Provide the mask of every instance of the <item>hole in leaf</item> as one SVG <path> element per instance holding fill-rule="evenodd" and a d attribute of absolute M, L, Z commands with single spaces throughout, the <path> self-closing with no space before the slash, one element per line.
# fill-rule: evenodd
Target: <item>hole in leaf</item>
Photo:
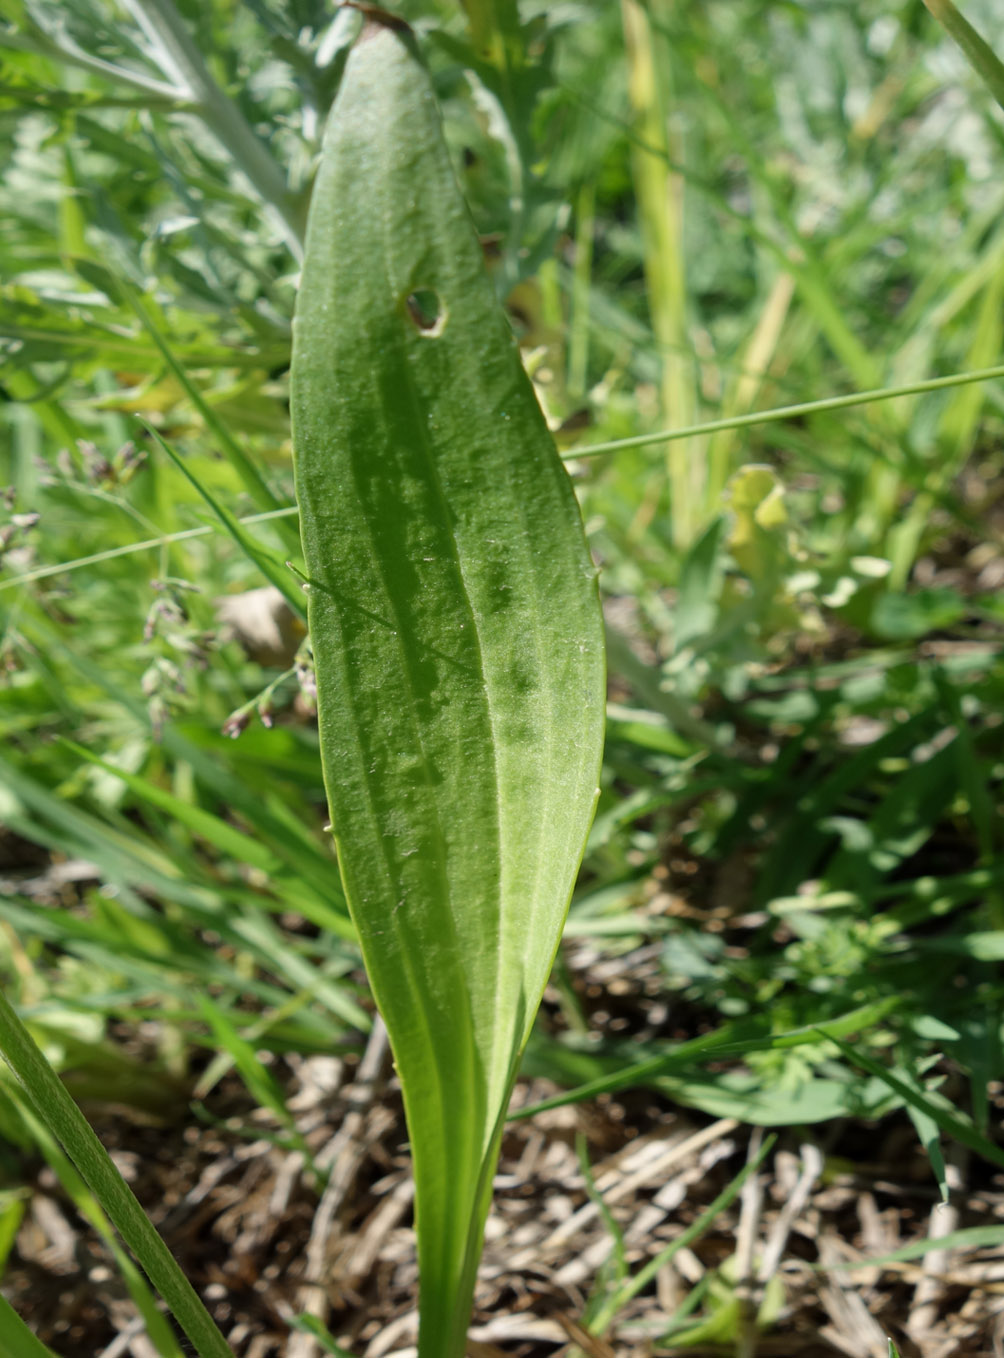
<path fill-rule="evenodd" d="M 446 319 L 446 312 L 439 296 L 434 290 L 426 288 L 417 288 L 406 297 L 406 307 L 411 320 L 422 335 L 432 338 L 438 337 L 444 330 Z"/>

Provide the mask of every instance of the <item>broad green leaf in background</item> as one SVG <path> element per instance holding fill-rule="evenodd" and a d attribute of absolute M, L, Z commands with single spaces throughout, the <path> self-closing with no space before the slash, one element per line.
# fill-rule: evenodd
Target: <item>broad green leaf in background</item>
<path fill-rule="evenodd" d="M 409 32 L 369 22 L 349 59 L 330 120 L 312 206 L 294 336 L 292 415 L 325 777 L 343 882 L 401 1077 L 413 1149 L 421 1287 L 421 1358 L 461 1358 L 506 1103 L 555 953 L 594 806 L 602 744 L 604 685 L 603 640 L 595 577 L 574 498 L 495 295 L 443 141 L 438 108 Z"/>

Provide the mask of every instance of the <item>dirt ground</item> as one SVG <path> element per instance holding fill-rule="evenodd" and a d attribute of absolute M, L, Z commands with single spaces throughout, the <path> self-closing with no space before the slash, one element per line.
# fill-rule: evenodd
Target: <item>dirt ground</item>
<path fill-rule="evenodd" d="M 1004 1176 L 963 1153 L 949 1163 L 953 1200 L 943 1206 L 912 1126 L 902 1114 L 875 1124 L 848 1121 L 802 1131 L 783 1129 L 760 1170 L 703 1234 L 683 1246 L 619 1315 L 602 1340 L 580 1326 L 590 1297 L 611 1281 L 615 1240 L 585 1182 L 575 1135 L 584 1134 L 595 1186 L 622 1232 L 624 1258 L 631 1273 L 689 1228 L 760 1147 L 764 1132 L 676 1107 L 640 1090 L 511 1122 L 504 1144 L 476 1301 L 470 1358 L 639 1358 L 657 1352 L 754 1358 L 887 1358 L 892 1337 L 904 1358 L 1002 1358 L 1004 1354 L 1004 1249 L 929 1253 L 913 1262 L 847 1267 L 933 1234 L 1004 1222 Z M 360 1358 L 407 1358 L 415 1353 L 416 1323 L 412 1196 L 403 1114 L 380 1026 L 363 1052 L 346 1059 L 288 1056 L 272 1061 L 312 1163 L 228 1075 L 195 1112 L 183 1101 L 173 1119 L 154 1119 L 120 1107 L 95 1111 L 92 1119 L 120 1167 L 241 1358 L 321 1358 L 317 1340 L 289 1329 L 289 1318 L 307 1310 L 322 1317 L 338 1341 Z M 44 1163 L 22 1161 L 18 1170 L 32 1194 L 4 1279 L 4 1292 L 43 1340 L 65 1358 L 155 1358 L 111 1255 L 75 1210 Z M 671 1316 L 695 1287 L 704 1291 L 692 1318 L 716 1316 L 688 1345 L 669 1350 L 659 1344 Z M 518 1087 L 515 1103 L 535 1103 L 556 1091 L 546 1081 Z M 640 963 L 628 953 L 619 964 L 627 970 Z"/>

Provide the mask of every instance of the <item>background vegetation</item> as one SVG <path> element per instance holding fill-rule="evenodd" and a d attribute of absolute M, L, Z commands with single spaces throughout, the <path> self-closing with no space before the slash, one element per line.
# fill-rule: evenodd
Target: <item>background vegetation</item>
<path fill-rule="evenodd" d="M 651 1088 L 670 1105 L 827 1139 L 887 1115 L 911 1120 L 938 1189 L 946 1189 L 945 1144 L 999 1169 L 1004 933 L 1000 731 L 1004 709 L 1001 507 L 1004 386 L 990 380 L 602 452 L 605 443 L 847 393 L 918 384 L 1000 364 L 1004 321 L 1004 124 L 999 110 L 918 1 L 522 3 L 396 5 L 415 26 L 432 67 L 458 169 L 494 276 L 579 493 L 606 600 L 610 665 L 608 743 L 600 808 L 546 1012 L 530 1049 L 527 1074 L 591 1092 Z M 285 1089 L 290 1057 L 359 1051 L 372 1012 L 326 844 L 309 659 L 296 618 L 260 589 L 268 583 L 208 502 L 244 519 L 252 541 L 295 564 L 286 379 L 305 194 L 347 36 L 346 17 L 313 0 L 182 3 L 180 28 L 160 0 L 0 0 L 0 324 L 3 446 L 0 601 L 0 964 L 5 988 L 79 1099 L 180 1123 L 226 1079 L 238 1079 L 284 1145 L 299 1144 Z M 36 1157 L 58 1160 L 12 1083 L 0 1083 L 0 1264 L 11 1257 Z M 630 979 L 641 956 L 650 971 L 620 1002 L 593 979 L 611 962 Z M 992 34 L 994 4 L 972 2 L 969 19 Z"/>

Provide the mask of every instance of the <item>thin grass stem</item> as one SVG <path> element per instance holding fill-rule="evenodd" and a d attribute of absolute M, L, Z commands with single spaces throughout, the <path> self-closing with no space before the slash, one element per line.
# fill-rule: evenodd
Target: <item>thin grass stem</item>
<path fill-rule="evenodd" d="M 610 454 L 629 448 L 650 446 L 672 440 L 771 423 L 913 395 L 919 395 L 974 383 L 1004 379 L 1004 364 L 995 367 L 956 374 L 895 387 L 855 393 L 744 414 L 682 428 L 658 431 L 628 438 L 578 447 L 560 454 L 565 460 L 574 461 Z M 205 525 L 118 547 L 69 561 L 40 567 L 0 582 L 0 592 L 113 559 L 208 535 L 219 530 L 216 526 Z M 297 506 L 291 505 L 239 518 L 238 522 L 244 526 L 297 515 Z"/>
<path fill-rule="evenodd" d="M 734 416 L 714 421 L 652 432 L 622 439 L 578 447 L 563 454 L 566 460 L 576 460 L 617 452 L 625 449 L 649 446 L 673 440 L 688 439 L 698 435 L 712 434 L 725 430 L 743 428 L 889 400 L 904 396 L 919 395 L 974 383 L 1004 378 L 1004 364 L 993 367 L 887 388 L 880 388 Z"/>
<path fill-rule="evenodd" d="M 62 563 L 52 564 L 19 574 L 0 583 L 0 592 L 113 559 L 150 550 L 158 550 L 175 543 L 210 535 L 220 530 L 219 526 L 214 524 L 185 529 L 166 535 L 120 546 Z M 293 505 L 243 517 L 237 521 L 243 525 L 252 525 L 274 519 L 295 516 L 298 512 L 297 506 Z"/>

